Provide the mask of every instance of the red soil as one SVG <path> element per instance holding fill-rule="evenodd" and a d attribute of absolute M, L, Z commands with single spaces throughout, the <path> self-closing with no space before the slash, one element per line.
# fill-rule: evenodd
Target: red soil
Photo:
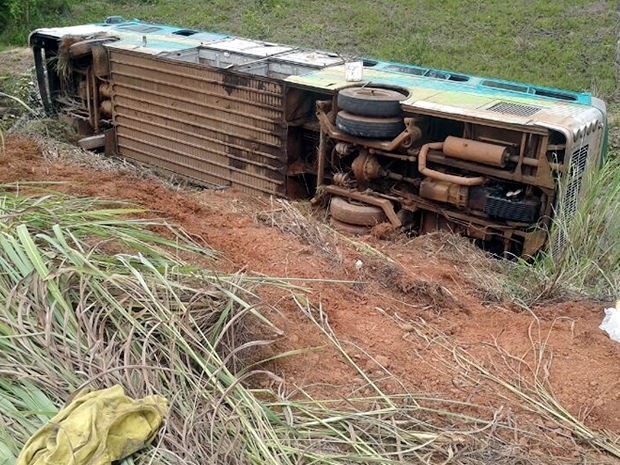
<path fill-rule="evenodd" d="M 578 301 L 556 303 L 525 311 L 510 302 L 483 303 L 485 282 L 465 276 L 477 265 L 470 260 L 486 260 L 480 253 L 466 252 L 462 257 L 441 250 L 452 247 L 439 237 L 385 240 L 370 236 L 360 239 L 393 260 L 369 255 L 327 231 L 325 235 L 332 249 L 322 253 L 315 245 L 257 219 L 279 205 L 266 199 L 257 199 L 235 191 L 172 189 L 156 177 L 136 177 L 126 171 L 91 169 L 59 158 L 55 160 L 43 157 L 35 141 L 11 135 L 6 141 L 6 150 L 0 162 L 0 182 L 31 181 L 61 181 L 53 188 L 73 194 L 132 201 L 159 213 L 223 255 L 213 266 L 222 271 L 256 273 L 270 276 L 300 279 L 314 307 L 321 307 L 338 339 L 377 386 L 388 392 L 410 391 L 480 403 L 495 408 L 510 406 L 510 401 L 499 397 L 500 388 L 470 367 L 455 368 L 452 355 L 437 344 L 420 337 L 419 329 L 428 336 L 432 328 L 445 335 L 451 346 L 476 357 L 487 369 L 493 367 L 509 381 L 533 379 L 524 367 L 540 367 L 539 378 L 546 378 L 555 397 L 571 414 L 593 429 L 620 434 L 620 346 L 598 328 L 609 303 Z M 303 388 L 313 396 L 324 397 L 371 394 L 371 388 L 305 315 L 286 291 L 263 289 L 262 300 L 278 311 L 268 310 L 283 332 L 269 349 L 275 353 L 299 349 L 317 348 L 279 361 L 268 367 L 285 379 L 288 390 Z M 517 375 L 512 369 L 518 366 L 522 369 Z"/>

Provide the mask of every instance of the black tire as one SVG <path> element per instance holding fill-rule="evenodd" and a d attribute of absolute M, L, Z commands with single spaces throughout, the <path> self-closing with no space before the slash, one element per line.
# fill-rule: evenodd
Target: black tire
<path fill-rule="evenodd" d="M 370 234 L 371 229 L 367 226 L 362 226 L 349 224 L 335 219 L 330 217 L 330 224 L 336 231 L 347 234 L 352 235 L 365 235 Z"/>
<path fill-rule="evenodd" d="M 337 97 L 337 104 L 340 109 L 350 113 L 364 116 L 379 117 L 393 117 L 401 115 L 400 101 L 404 99 L 406 95 L 391 89 L 371 87 L 351 87 L 340 90 Z"/>
<path fill-rule="evenodd" d="M 330 204 L 330 214 L 333 219 L 351 225 L 369 227 L 375 226 L 377 224 L 387 221 L 386 216 L 382 208 L 372 205 L 354 203 L 346 199 L 339 197 L 332 197 Z"/>
<path fill-rule="evenodd" d="M 336 126 L 342 131 L 346 133 L 357 137 L 377 139 L 392 139 L 402 132 L 405 128 L 403 120 L 399 117 L 383 118 L 379 118 L 355 115 L 341 110 L 336 116 Z"/>

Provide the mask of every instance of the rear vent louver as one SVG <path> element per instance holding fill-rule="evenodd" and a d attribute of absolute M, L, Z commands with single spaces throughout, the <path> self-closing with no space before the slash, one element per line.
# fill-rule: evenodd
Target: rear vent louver
<path fill-rule="evenodd" d="M 566 193 L 564 197 L 564 204 L 562 207 L 568 218 L 571 218 L 576 213 L 578 196 L 581 188 L 582 176 L 586 166 L 588 150 L 588 146 L 586 145 L 575 151 L 571 157 L 566 188 Z"/>
<path fill-rule="evenodd" d="M 541 107 L 526 105 L 519 104 L 508 102 L 499 102 L 488 108 L 488 110 L 500 113 L 521 116 L 530 116 L 536 113 L 542 109 Z"/>
<path fill-rule="evenodd" d="M 571 157 L 567 177 L 564 184 L 559 188 L 564 190 L 564 195 L 559 198 L 562 203 L 556 205 L 556 211 L 561 213 L 563 219 L 569 221 L 573 218 L 577 211 L 579 194 L 581 189 L 583 176 L 587 163 L 588 150 L 589 146 L 586 145 L 574 151 Z M 564 231 L 558 231 L 552 247 L 552 251 L 554 255 L 559 256 L 566 243 L 566 239 Z"/>

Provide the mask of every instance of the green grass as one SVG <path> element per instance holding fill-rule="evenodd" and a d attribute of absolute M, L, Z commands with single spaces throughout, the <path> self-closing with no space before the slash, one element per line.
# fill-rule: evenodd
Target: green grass
<path fill-rule="evenodd" d="M 617 298 L 620 287 L 620 158 L 616 155 L 607 162 L 599 171 L 586 173 L 580 194 L 580 199 L 577 211 L 570 215 L 560 209 L 554 219 L 549 250 L 533 264 L 531 273 L 544 277 L 543 285 L 540 289 L 540 297 L 553 297 L 566 291 L 574 295 L 586 295 L 603 300 L 613 301 Z"/>
<path fill-rule="evenodd" d="M 72 1 L 69 10 L 60 16 L 40 16 L 27 27 L 70 25 L 101 20 L 109 15 L 113 15 L 234 34 L 269 40 L 433 67 L 580 91 L 591 91 L 603 97 L 609 97 L 615 90 L 614 62 L 615 58 L 616 6 L 613 2 L 560 0 L 513 2 L 490 0 L 484 2 L 387 0 L 297 2 L 292 0 L 242 0 L 235 2 L 216 0 L 211 2 L 176 0 L 129 1 L 118 0 L 87 0 L 80 2 Z M 27 31 L 22 30 L 16 37 L 15 31 L 0 33 L 0 43 L 9 40 L 24 46 Z"/>

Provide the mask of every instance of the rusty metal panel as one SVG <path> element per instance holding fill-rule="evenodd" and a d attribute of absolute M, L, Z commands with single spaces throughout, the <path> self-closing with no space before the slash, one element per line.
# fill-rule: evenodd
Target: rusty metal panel
<path fill-rule="evenodd" d="M 112 97 L 114 122 L 117 133 L 118 154 L 180 174 L 205 185 L 231 186 L 248 192 L 285 195 L 286 151 L 286 131 L 284 121 L 284 89 L 281 84 L 266 78 L 207 67 L 197 64 L 163 59 L 130 51 L 111 49 L 110 54 L 110 74 L 113 85 Z"/>

